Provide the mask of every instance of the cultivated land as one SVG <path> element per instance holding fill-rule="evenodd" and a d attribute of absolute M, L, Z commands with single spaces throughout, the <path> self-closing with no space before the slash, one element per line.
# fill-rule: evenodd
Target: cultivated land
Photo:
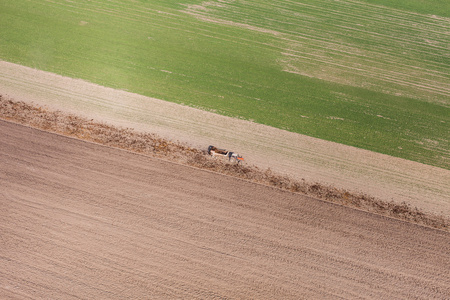
<path fill-rule="evenodd" d="M 144 95 L 197 107 L 299 133 L 450 169 L 448 137 L 450 87 L 449 68 L 450 26 L 448 4 L 436 1 L 404 1 L 400 4 L 387 0 L 355 1 L 314 0 L 294 1 L 181 1 L 176 0 L 154 1 L 58 1 L 19 0 L 0 2 L 0 45 L 0 59 Z"/>
<path fill-rule="evenodd" d="M 446 299 L 450 294 L 449 273 L 450 233 L 370 214 L 241 180 L 40 131 L 0 120 L 0 184 L 0 226 L 1 236 L 0 259 L 0 294 L 7 298 L 37 299 L 44 298 L 67 299 L 181 298 L 200 299 L 302 299 L 368 298 L 379 299 Z"/>
<path fill-rule="evenodd" d="M 103 87 L 80 80 L 73 79 L 5 62 L 0 62 L 0 90 L 14 100 L 41 105 L 51 110 L 59 110 L 116 126 L 129 127 L 141 132 L 155 133 L 162 137 L 180 141 L 194 148 L 205 149 L 211 144 L 241 153 L 244 157 L 247 165 L 255 165 L 262 169 L 269 168 L 276 173 L 312 183 L 316 182 L 337 188 L 370 195 L 385 201 L 393 201 L 398 204 L 404 202 L 425 212 L 450 217 L 450 170 L 430 166 L 313 138 L 246 121 L 229 118 L 200 110 L 126 92 Z"/>
<path fill-rule="evenodd" d="M 403 4 L 386 0 L 350 1 L 183 1 L 82 1 L 1 1 L 0 5 L 0 58 L 54 73 L 48 73 L 0 60 L 0 118 L 91 140 L 95 130 L 100 137 L 96 142 L 140 152 L 141 147 L 164 152 L 178 144 L 157 137 L 151 147 L 145 138 L 154 134 L 182 142 L 181 153 L 190 153 L 175 160 L 192 166 L 205 161 L 201 150 L 212 144 L 242 153 L 247 161 L 241 168 L 207 158 L 205 165 L 248 174 L 263 176 L 258 181 L 300 192 L 293 193 L 163 160 L 65 137 L 0 120 L 0 294 L 8 298 L 91 298 L 102 299 L 145 298 L 244 298 L 263 299 L 362 298 L 447 299 L 450 294 L 450 236 L 448 230 L 450 212 L 449 117 L 449 3 L 413 1 Z M 409 159 L 403 159 L 309 137 L 301 133 Z M 360 192 L 371 195 L 357 198 L 373 200 L 367 207 L 351 201 Z M 300 194 L 323 196 L 324 200 L 337 195 L 342 206 Z M 233 119 L 197 109 L 192 106 L 243 119 Z M 390 216 L 435 227 L 440 230 L 386 217 Z M 98 121 L 133 129 L 120 129 L 96 123 Z M 114 89 L 69 77 L 82 78 Z M 255 122 L 289 130 L 275 129 Z M 159 99 L 186 104 L 182 106 Z M 385 215 L 370 214 L 362 209 Z"/>

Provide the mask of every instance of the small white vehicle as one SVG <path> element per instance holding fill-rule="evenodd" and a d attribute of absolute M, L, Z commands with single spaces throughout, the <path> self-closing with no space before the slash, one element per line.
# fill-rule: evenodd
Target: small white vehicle
<path fill-rule="evenodd" d="M 219 156 L 228 157 L 230 162 L 232 158 L 233 159 L 238 163 L 239 163 L 244 160 L 242 156 L 241 156 L 236 153 L 222 149 L 219 149 L 214 146 L 210 145 L 208 148 L 208 154 L 212 156 Z"/>

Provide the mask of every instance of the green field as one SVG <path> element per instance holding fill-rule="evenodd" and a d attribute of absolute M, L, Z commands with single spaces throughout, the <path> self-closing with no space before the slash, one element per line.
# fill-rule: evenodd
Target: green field
<path fill-rule="evenodd" d="M 0 0 L 0 59 L 100 84 L 260 123 L 315 137 L 450 169 L 450 4 L 446 1 L 394 1 L 384 0 L 350 1 L 316 0 L 253 1 L 225 0 L 218 1 L 166 0 L 133 1 L 117 0 L 66 1 L 58 0 Z"/>

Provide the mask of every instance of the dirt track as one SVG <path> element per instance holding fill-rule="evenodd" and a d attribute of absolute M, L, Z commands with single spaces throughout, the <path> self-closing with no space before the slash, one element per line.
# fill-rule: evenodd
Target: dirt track
<path fill-rule="evenodd" d="M 199 298 L 296 299 L 303 298 L 444 299 L 450 297 L 450 234 L 354 210 L 294 194 L 204 171 L 44 132 L 0 120 L 0 233 L 0 293 L 8 298 L 88 298 L 93 299 L 156 298 Z"/>
<path fill-rule="evenodd" d="M 229 118 L 189 107 L 179 105 L 123 91 L 103 87 L 84 81 L 61 76 L 2 61 L 0 61 L 0 93 L 13 99 L 64 111 L 99 121 L 103 121 L 116 126 L 129 127 L 139 131 L 159 134 L 162 137 L 180 141 L 204 149 L 211 144 L 243 154 L 248 165 L 255 165 L 263 169 L 268 168 L 280 174 L 285 174 L 296 179 L 319 183 L 371 195 L 385 201 L 404 202 L 423 211 L 450 217 L 450 171 L 343 145 L 325 141 L 241 120 Z"/>

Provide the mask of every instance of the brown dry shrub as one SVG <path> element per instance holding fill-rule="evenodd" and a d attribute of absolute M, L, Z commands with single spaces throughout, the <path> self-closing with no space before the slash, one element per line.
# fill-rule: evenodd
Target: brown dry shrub
<path fill-rule="evenodd" d="M 302 194 L 343 205 L 432 227 L 449 231 L 450 227 L 450 219 L 440 216 L 425 213 L 405 203 L 386 202 L 368 195 L 343 190 L 317 183 L 309 183 L 304 180 L 299 181 L 286 176 L 274 173 L 271 169 L 262 170 L 255 166 L 249 166 L 241 164 L 231 163 L 224 159 L 216 159 L 209 156 L 205 150 L 196 149 L 179 142 L 170 141 L 152 133 L 137 132 L 129 128 L 119 128 L 109 125 L 59 111 L 51 111 L 41 107 L 10 99 L 0 94 L 0 118 L 14 122 L 38 128 L 43 130 L 90 141 L 101 144 L 164 159 L 183 164 L 267 185 L 292 192 Z"/>

